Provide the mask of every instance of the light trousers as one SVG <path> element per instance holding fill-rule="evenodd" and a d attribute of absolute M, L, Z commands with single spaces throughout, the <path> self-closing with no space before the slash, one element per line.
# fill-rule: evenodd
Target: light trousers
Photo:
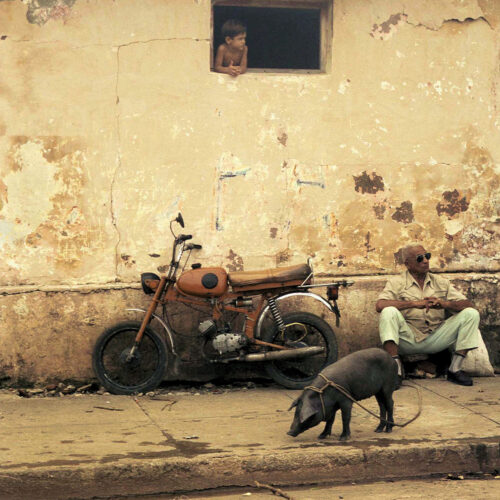
<path fill-rule="evenodd" d="M 448 319 L 422 341 L 416 342 L 414 333 L 399 310 L 391 306 L 383 309 L 380 314 L 379 323 L 379 330 L 382 343 L 392 340 L 398 345 L 400 354 L 430 354 L 439 352 L 449 348 L 457 351 L 477 348 L 479 344 L 479 312 L 473 308 L 466 308 Z"/>

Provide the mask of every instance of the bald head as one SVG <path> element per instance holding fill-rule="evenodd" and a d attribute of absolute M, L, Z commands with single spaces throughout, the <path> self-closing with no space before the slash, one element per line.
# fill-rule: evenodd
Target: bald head
<path fill-rule="evenodd" d="M 429 269 L 429 260 L 425 256 L 427 250 L 420 244 L 412 244 L 407 246 L 402 249 L 402 258 L 405 265 L 412 275 L 419 275 L 421 276 L 426 275 Z"/>

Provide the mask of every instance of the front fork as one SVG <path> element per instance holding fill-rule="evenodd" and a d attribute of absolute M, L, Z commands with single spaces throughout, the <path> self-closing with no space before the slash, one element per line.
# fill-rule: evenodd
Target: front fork
<path fill-rule="evenodd" d="M 160 277 L 161 278 L 152 300 L 147 310 L 142 322 L 139 330 L 135 338 L 134 344 L 127 356 L 126 361 L 129 362 L 133 359 L 143 337 L 146 328 L 150 322 L 157 308 L 167 283 L 167 276 Z"/>

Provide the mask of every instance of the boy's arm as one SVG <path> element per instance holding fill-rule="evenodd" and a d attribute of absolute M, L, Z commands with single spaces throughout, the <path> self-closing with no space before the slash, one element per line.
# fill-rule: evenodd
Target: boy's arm
<path fill-rule="evenodd" d="M 249 47 L 245 46 L 244 51 L 240 64 L 240 74 L 242 74 L 246 72 L 247 70 L 247 60 L 248 48 Z"/>
<path fill-rule="evenodd" d="M 217 50 L 214 66 L 215 71 L 218 72 L 225 72 L 224 69 L 226 69 L 222 66 L 224 53 L 225 49 L 223 45 L 220 45 Z"/>
<path fill-rule="evenodd" d="M 223 62 L 225 51 L 226 50 L 224 45 L 220 45 L 217 51 L 214 66 L 215 71 L 221 73 L 229 74 L 232 76 L 236 76 L 237 72 L 231 62 L 230 66 L 227 67 L 223 66 Z"/>

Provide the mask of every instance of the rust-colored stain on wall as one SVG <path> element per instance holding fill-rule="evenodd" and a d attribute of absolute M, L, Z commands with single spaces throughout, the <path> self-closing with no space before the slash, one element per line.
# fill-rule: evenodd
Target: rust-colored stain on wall
<path fill-rule="evenodd" d="M 373 210 L 377 219 L 382 220 L 384 219 L 384 216 L 387 208 L 385 200 L 383 201 L 385 202 L 378 202 L 373 205 Z"/>
<path fill-rule="evenodd" d="M 243 258 L 235 253 L 231 248 L 226 258 L 227 259 L 228 259 L 227 269 L 231 272 L 236 271 L 240 271 L 244 270 L 243 262 Z"/>
<path fill-rule="evenodd" d="M 405 224 L 409 224 L 415 220 L 413 210 L 413 206 L 411 201 L 403 201 L 399 207 L 398 206 L 392 216 L 392 219 L 398 222 Z"/>
<path fill-rule="evenodd" d="M 384 184 L 383 178 L 379 175 L 374 172 L 368 175 L 365 170 L 361 175 L 357 176 L 353 176 L 355 183 L 355 191 L 364 194 L 374 194 L 385 189 Z"/>
<path fill-rule="evenodd" d="M 465 212 L 469 207 L 469 201 L 468 196 L 461 193 L 456 189 L 452 191 L 445 191 L 442 196 L 443 200 L 439 202 L 436 206 L 436 210 L 439 215 L 446 214 L 450 219 L 461 212 Z"/>

